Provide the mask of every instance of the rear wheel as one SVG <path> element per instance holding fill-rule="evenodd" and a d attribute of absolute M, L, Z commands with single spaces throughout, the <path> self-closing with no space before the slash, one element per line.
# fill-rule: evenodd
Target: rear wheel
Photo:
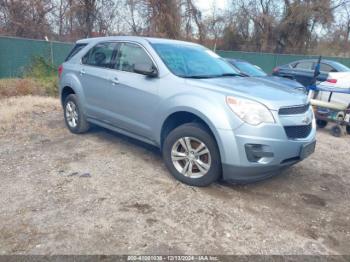
<path fill-rule="evenodd" d="M 197 123 L 189 123 L 180 126 L 173 130 L 165 139 L 163 147 L 163 156 L 166 166 L 174 177 L 184 183 L 193 186 L 207 186 L 219 179 L 221 175 L 221 162 L 218 148 L 215 141 L 210 132 L 204 126 Z"/>
<path fill-rule="evenodd" d="M 83 133 L 89 130 L 90 126 L 85 117 L 83 113 L 79 104 L 77 96 L 75 94 L 71 94 L 65 99 L 64 104 L 64 116 L 66 125 L 71 132 L 76 134 L 81 133 Z"/>
<path fill-rule="evenodd" d="M 347 135 L 348 133 L 350 136 L 350 125 L 346 126 Z"/>

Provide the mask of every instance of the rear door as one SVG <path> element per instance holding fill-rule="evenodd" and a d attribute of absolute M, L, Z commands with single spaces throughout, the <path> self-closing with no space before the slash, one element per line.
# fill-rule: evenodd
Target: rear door
<path fill-rule="evenodd" d="M 104 43 L 99 43 L 89 50 L 89 51 L 82 59 L 82 65 L 80 71 L 80 78 L 84 91 L 86 103 L 87 116 L 107 122 L 113 121 L 112 113 L 109 111 L 110 105 L 113 101 L 110 95 L 114 83 L 112 71 L 114 64 L 115 55 L 119 44 L 115 42 L 102 42 Z"/>

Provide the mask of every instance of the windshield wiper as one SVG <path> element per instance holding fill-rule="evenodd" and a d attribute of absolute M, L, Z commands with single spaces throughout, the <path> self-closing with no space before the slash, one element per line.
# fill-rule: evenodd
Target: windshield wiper
<path fill-rule="evenodd" d="M 237 73 L 224 73 L 220 75 L 215 76 L 218 77 L 234 76 L 243 76 L 243 74 Z"/>
<path fill-rule="evenodd" d="M 224 74 L 214 75 L 190 75 L 186 76 L 186 75 L 180 77 L 187 78 L 198 79 L 215 78 L 231 76 L 243 76 L 242 74 L 236 73 L 222 73 Z"/>
<path fill-rule="evenodd" d="M 189 75 L 187 76 L 185 75 L 180 77 L 187 78 L 198 79 L 213 78 L 217 77 L 217 75 Z"/>

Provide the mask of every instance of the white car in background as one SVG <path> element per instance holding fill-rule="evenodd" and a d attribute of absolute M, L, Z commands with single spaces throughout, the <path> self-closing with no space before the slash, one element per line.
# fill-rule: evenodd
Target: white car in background
<path fill-rule="evenodd" d="M 331 92 L 334 88 L 334 92 L 332 95 L 332 101 L 343 104 L 348 105 L 350 104 L 350 72 L 329 72 L 327 80 L 318 84 L 321 88 L 325 88 Z M 319 99 L 324 100 L 328 100 L 329 96 L 329 92 L 320 92 L 319 97 Z M 339 90 L 345 92 L 343 93 L 339 93 Z"/>

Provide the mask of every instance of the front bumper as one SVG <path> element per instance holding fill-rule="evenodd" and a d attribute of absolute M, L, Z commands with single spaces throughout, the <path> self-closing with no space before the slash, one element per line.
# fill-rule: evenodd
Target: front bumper
<path fill-rule="evenodd" d="M 260 181 L 279 175 L 283 169 L 287 168 L 294 164 L 298 163 L 301 160 L 288 164 L 275 166 L 271 166 L 255 167 L 256 166 L 244 167 L 236 166 L 224 164 L 222 165 L 223 177 L 224 180 L 230 182 L 241 184 L 251 183 Z"/>
<path fill-rule="evenodd" d="M 283 126 L 278 124 L 268 124 L 257 127 L 253 127 L 245 124 L 234 130 L 219 130 L 220 141 L 219 145 L 221 154 L 223 177 L 224 180 L 242 183 L 255 182 L 279 174 L 281 170 L 292 165 L 297 163 L 302 160 L 301 151 L 304 146 L 315 141 L 316 129 L 315 119 L 313 120 L 311 132 L 306 138 L 298 139 L 289 139 L 287 136 Z M 261 154 L 261 156 L 255 163 L 246 152 L 247 145 L 260 145 L 267 154 Z"/>

